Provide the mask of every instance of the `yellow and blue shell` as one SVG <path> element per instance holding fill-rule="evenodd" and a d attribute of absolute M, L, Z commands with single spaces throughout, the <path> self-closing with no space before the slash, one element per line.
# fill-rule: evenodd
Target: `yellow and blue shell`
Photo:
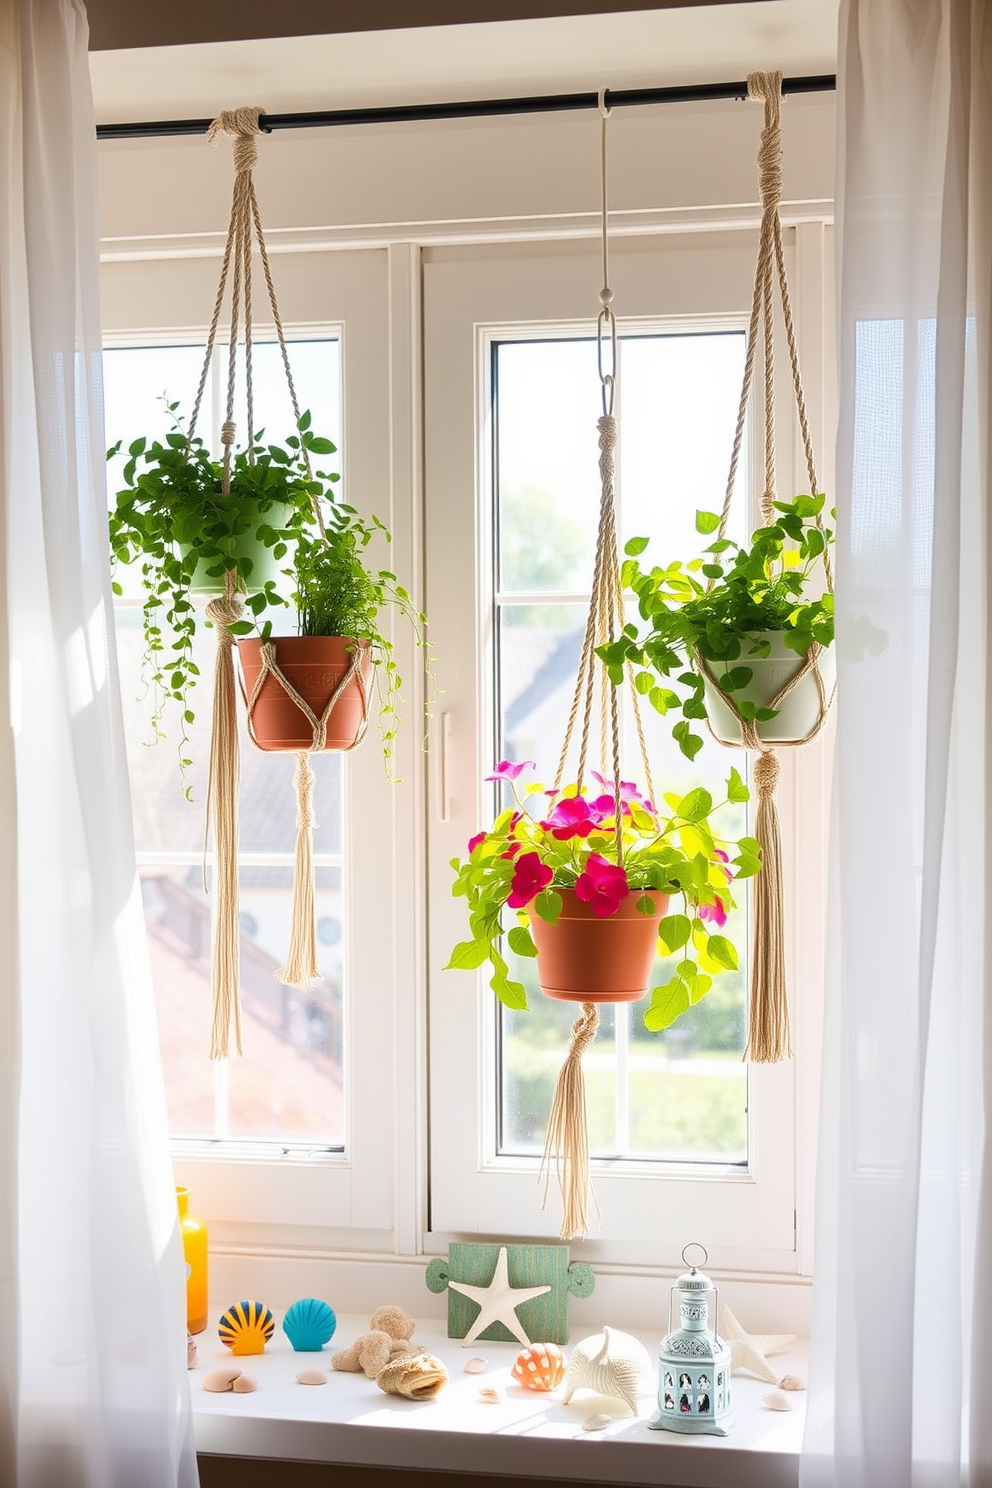
<path fill-rule="evenodd" d="M 274 1332 L 273 1313 L 263 1304 L 256 1301 L 246 1300 L 232 1305 L 221 1317 L 218 1328 L 220 1339 L 237 1356 L 261 1354 Z"/>
<path fill-rule="evenodd" d="M 296 1301 L 287 1311 L 281 1324 L 295 1351 L 316 1352 L 323 1348 L 333 1335 L 336 1328 L 336 1316 L 329 1304 L 317 1298 L 306 1298 Z"/>

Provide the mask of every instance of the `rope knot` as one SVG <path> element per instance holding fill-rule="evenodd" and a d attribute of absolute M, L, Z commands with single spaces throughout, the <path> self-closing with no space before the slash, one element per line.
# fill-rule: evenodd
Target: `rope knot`
<path fill-rule="evenodd" d="M 209 602 L 206 608 L 206 616 L 218 627 L 218 638 L 229 646 L 232 642 L 230 627 L 240 619 L 243 613 L 243 603 L 235 596 L 219 596 Z"/>
<path fill-rule="evenodd" d="M 570 1034 L 567 1059 L 577 1061 L 581 1059 L 585 1051 L 595 1039 L 599 1024 L 599 1013 L 597 1005 L 592 1003 L 583 1003 L 581 1012 L 573 1025 Z"/>
<path fill-rule="evenodd" d="M 237 174 L 252 170 L 257 161 L 257 137 L 260 132 L 258 119 L 265 111 L 260 107 L 242 107 L 224 111 L 211 123 L 206 136 L 208 143 L 216 145 L 221 134 L 234 139 L 234 165 Z"/>
<path fill-rule="evenodd" d="M 766 213 L 778 210 L 783 188 L 783 150 L 781 134 L 781 72 L 750 74 L 748 78 L 748 100 L 764 101 L 764 127 L 761 135 L 757 159 L 759 171 L 759 187 L 763 208 Z"/>
<path fill-rule="evenodd" d="M 608 451 L 612 452 L 616 447 L 618 438 L 616 417 L 610 415 L 604 415 L 598 419 L 599 439 L 599 447 L 604 453 Z"/>
<path fill-rule="evenodd" d="M 223 445 L 228 446 L 233 445 L 236 431 L 236 423 L 232 420 L 225 420 L 221 429 L 221 441 Z"/>
<path fill-rule="evenodd" d="M 752 779 L 760 798 L 767 798 L 773 794 L 780 775 L 780 764 L 777 756 L 773 750 L 762 750 L 755 761 L 752 770 Z"/>

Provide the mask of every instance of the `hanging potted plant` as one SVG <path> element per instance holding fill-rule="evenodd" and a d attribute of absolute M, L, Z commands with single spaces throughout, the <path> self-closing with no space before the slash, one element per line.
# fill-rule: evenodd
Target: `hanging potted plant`
<path fill-rule="evenodd" d="M 720 536 L 699 558 L 646 569 L 637 562 L 648 541 L 638 537 L 627 544 L 621 574 L 623 584 L 636 596 L 644 629 L 628 624 L 617 639 L 599 650 L 613 680 L 621 678 L 627 663 L 640 667 L 634 683 L 661 714 L 675 716 L 671 733 L 691 760 L 704 742 L 693 726 L 703 719 L 720 742 L 752 748 L 809 741 L 821 728 L 835 688 L 833 595 L 822 586 L 822 561 L 833 541 L 833 531 L 823 523 L 824 496 L 801 495 L 788 502 L 774 502 L 774 520 L 756 530 L 747 548 Z M 718 530 L 719 518 L 710 512 L 697 512 L 696 529 L 706 535 Z"/>
<path fill-rule="evenodd" d="M 720 808 L 704 788 L 666 797 L 663 811 L 627 781 L 619 789 L 594 771 L 595 791 L 572 784 L 557 792 L 532 783 L 522 794 L 517 780 L 530 763 L 503 762 L 488 779 L 507 783 L 515 802 L 469 842 L 467 857 L 451 862 L 456 873 L 453 894 L 467 898 L 471 938 L 455 947 L 448 968 L 474 969 L 488 961 L 492 967 L 491 987 L 509 1008 L 526 1009 L 524 985 L 510 979 L 501 937 L 515 954 L 537 958 L 538 979 L 545 996 L 584 1003 L 637 1001 L 649 988 L 656 954 L 678 958 L 670 979 L 654 988 L 644 1021 L 653 1032 L 664 1029 L 708 992 L 714 975 L 738 966 L 736 947 L 721 931 L 733 902 L 732 882 L 755 874 L 761 863 L 756 841 L 744 836 L 734 845 L 716 834 L 710 818 Z M 749 792 L 736 770 L 730 770 L 725 804 L 747 801 Z M 505 925 L 504 909 L 512 910 L 515 923 Z M 673 896 L 682 901 L 675 913 L 668 913 Z"/>
<path fill-rule="evenodd" d="M 384 757 L 391 760 L 401 682 L 383 613 L 393 608 L 411 624 L 418 645 L 425 646 L 426 617 L 414 607 L 409 594 L 390 571 L 370 566 L 365 552 L 376 533 L 390 541 L 390 534 L 376 516 L 365 521 L 352 506 L 339 504 L 331 506 L 322 534 L 311 529 L 297 536 L 292 573 L 295 587 L 291 597 L 298 619 L 298 635 L 273 637 L 271 621 L 234 623 L 243 673 L 250 737 L 260 749 L 272 751 L 350 750 L 363 738 L 375 700 Z"/>
<path fill-rule="evenodd" d="M 195 715 L 189 699 L 199 673 L 193 657 L 194 639 L 202 619 L 194 600 L 223 596 L 229 586 L 259 623 L 270 609 L 286 606 L 295 544 L 314 527 L 314 499 L 330 498 L 339 474 L 308 469 L 307 458 L 335 452 L 333 442 L 312 432 L 307 411 L 284 445 L 265 444 L 260 432 L 245 449 L 231 451 L 228 492 L 223 491 L 224 466 L 212 457 L 201 439 L 186 432 L 176 403 L 170 403 L 173 426 L 163 442 L 140 437 L 130 444 L 121 487 L 108 522 L 113 563 L 140 564 L 143 640 L 142 675 L 152 697 L 152 728 L 158 737 L 169 702 L 177 704 L 181 725 L 180 755 L 183 771 L 188 765 L 186 740 Z M 119 453 L 119 443 L 108 451 L 108 459 Z"/>

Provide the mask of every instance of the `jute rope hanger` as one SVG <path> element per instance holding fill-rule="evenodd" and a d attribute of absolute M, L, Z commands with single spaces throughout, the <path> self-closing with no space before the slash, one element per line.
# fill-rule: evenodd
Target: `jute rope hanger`
<path fill-rule="evenodd" d="M 795 670 L 768 704 L 775 710 L 807 675 L 814 676 L 819 708 L 813 725 L 803 737 L 776 743 L 775 749 L 763 741 L 755 722 L 742 716 L 734 696 L 723 691 L 705 658 L 696 650 L 693 659 L 698 672 L 718 691 L 740 727 L 740 744 L 719 743 L 758 752 L 751 774 L 757 797 L 754 833 L 762 848 L 762 869 L 755 879 L 748 1040 L 745 1057 L 754 1062 L 776 1062 L 792 1056 L 785 972 L 781 834 L 774 793 L 781 769 L 775 750 L 809 743 L 823 728 L 831 703 L 819 664 L 822 648 L 815 643 L 802 658 L 797 656 Z M 748 76 L 748 99 L 764 103 L 764 122 L 758 152 L 759 180 L 762 209 L 758 253 L 741 395 L 718 537 L 724 538 L 730 514 L 759 339 L 762 345 L 764 423 L 763 432 L 764 478 L 761 506 L 763 524 L 772 524 L 776 497 L 776 412 L 774 390 L 774 289 L 777 284 L 789 354 L 796 406 L 811 494 L 817 494 L 817 479 L 786 271 L 780 210 L 782 191 L 781 72 L 755 72 Z M 833 583 L 829 552 L 823 548 L 825 588 L 832 593 Z"/>
<path fill-rule="evenodd" d="M 237 593 L 235 570 L 226 571 L 224 595 L 212 600 L 205 611 L 217 630 L 212 731 L 205 834 L 208 841 L 212 826 L 215 851 L 215 905 L 213 917 L 211 971 L 213 1006 L 210 1058 L 225 1058 L 243 1052 L 239 971 L 240 953 L 237 802 L 240 770 L 233 635 L 231 629 L 244 613 Z M 300 412 L 253 181 L 261 108 L 245 107 L 221 113 L 206 134 L 211 145 L 226 135 L 234 140 L 234 182 L 229 225 L 201 374 L 187 436 L 194 435 L 213 355 L 228 281 L 232 284 L 226 408 L 221 433 L 223 451 L 222 494 L 230 496 L 231 453 L 236 431 L 234 412 L 239 334 L 243 323 L 248 461 L 254 462 L 254 411 L 252 349 L 253 251 L 257 246 L 295 420 L 299 424 Z M 318 981 L 313 861 L 313 776 L 309 756 L 325 743 L 327 718 L 343 686 L 357 676 L 362 699 L 362 737 L 368 722 L 368 698 L 360 648 L 355 642 L 349 668 L 321 718 L 316 717 L 290 685 L 275 660 L 275 646 L 263 645 L 263 668 L 249 706 L 249 735 L 254 739 L 251 717 L 255 700 L 266 677 L 272 676 L 308 717 L 314 734 L 311 749 L 299 752 L 294 781 L 297 797 L 297 831 L 289 955 L 275 976 L 286 985 L 309 988 Z M 327 536 L 318 500 L 311 495 L 312 514 L 322 536 Z M 301 449 L 308 480 L 313 476 L 306 448 Z"/>
<path fill-rule="evenodd" d="M 602 285 L 597 326 L 598 366 L 604 412 L 598 421 L 601 496 L 593 581 L 574 693 L 555 777 L 555 791 L 561 789 L 575 732 L 580 723 L 577 789 L 583 789 L 598 694 L 601 765 L 612 769 L 618 867 L 623 865 L 623 848 L 620 829 L 622 806 L 619 692 L 596 653 L 597 647 L 612 644 L 624 623 L 615 513 L 615 455 L 618 433 L 615 405 L 618 367 L 617 330 L 609 278 L 607 121 L 610 116 L 601 90 Z M 588 1132 L 582 1056 L 597 1035 L 600 1010 L 595 1002 L 584 1002 L 570 1033 L 568 1050 L 558 1077 L 549 1120 L 541 1169 L 546 1203 L 552 1168 L 556 1174 L 564 1204 L 560 1236 L 565 1239 L 584 1234 L 588 1228 L 589 1168 Z M 638 696 L 632 684 L 629 688 L 646 787 L 652 800 L 654 792 Z"/>

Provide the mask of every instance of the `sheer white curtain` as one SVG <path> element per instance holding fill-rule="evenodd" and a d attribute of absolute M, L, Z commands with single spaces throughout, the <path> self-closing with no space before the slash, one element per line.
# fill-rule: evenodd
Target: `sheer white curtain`
<path fill-rule="evenodd" d="M 0 4 L 0 670 L 0 1291 L 0 1481 L 8 1488 L 185 1488 L 196 1483 L 186 1371 L 184 1280 L 149 973 L 135 871 L 121 723 L 118 711 L 107 563 L 98 293 L 95 146 L 87 67 L 85 10 L 80 0 L 3 0 Z"/>
<path fill-rule="evenodd" d="M 841 13 L 839 214 L 841 403 L 838 457 L 838 738 L 832 871 L 834 942 L 829 966 L 809 1417 L 801 1476 L 803 1488 L 979 1488 L 992 1484 L 992 1183 L 983 1125 L 992 1082 L 987 1006 L 990 991 L 988 815 L 992 693 L 989 683 L 989 277 L 992 272 L 992 9 L 986 0 L 844 0 Z"/>

